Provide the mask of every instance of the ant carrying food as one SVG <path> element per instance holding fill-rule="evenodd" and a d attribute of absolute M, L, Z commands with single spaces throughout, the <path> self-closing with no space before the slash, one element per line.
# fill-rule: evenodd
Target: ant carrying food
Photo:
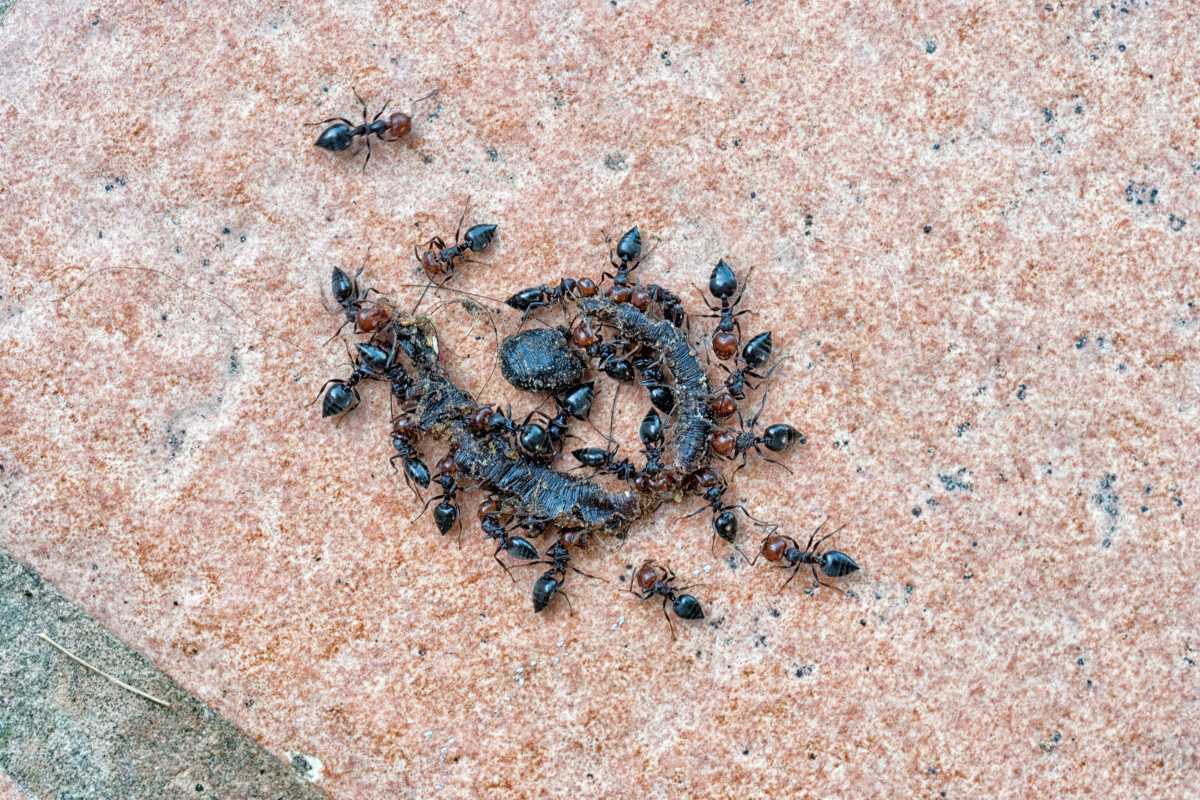
<path fill-rule="evenodd" d="M 682 521 L 711 509 L 713 516 L 712 520 L 713 536 L 709 547 L 715 554 L 715 541 L 718 536 L 732 545 L 745 560 L 749 560 L 736 544 L 739 525 L 735 512 L 739 510 L 751 520 L 760 526 L 765 523 L 752 516 L 742 503 L 731 505 L 724 503 L 724 495 L 729 487 L 720 472 L 712 467 L 706 467 L 690 475 L 686 484 L 690 490 L 700 494 L 708 506 L 704 506 L 678 519 Z"/>
<path fill-rule="evenodd" d="M 366 144 L 367 154 L 362 167 L 364 173 L 371 156 L 371 136 L 377 136 L 381 141 L 390 142 L 400 140 L 410 132 L 412 127 L 412 116 L 401 111 L 395 111 L 381 119 L 390 101 L 385 101 L 379 112 L 368 122 L 367 104 L 352 86 L 356 100 L 361 104 L 364 123 L 357 125 L 342 117 L 333 117 L 311 125 L 321 125 L 334 122 L 322 131 L 314 145 L 333 152 L 348 150 L 356 137 L 362 136 Z M 436 90 L 413 102 L 420 102 L 436 94 Z"/>
<path fill-rule="evenodd" d="M 821 544 L 844 528 L 844 525 L 823 537 L 815 539 L 827 520 L 816 527 L 803 549 L 793 537 L 778 534 L 773 532 L 763 539 L 759 555 L 782 568 L 792 568 L 792 573 L 778 591 L 782 591 L 795 576 L 802 566 L 809 565 L 814 579 L 813 589 L 824 586 L 849 594 L 847 590 L 821 581 L 817 571 L 818 566 L 825 576 L 833 578 L 846 576 L 861 568 L 849 555 L 837 550 L 819 551 Z"/>
<path fill-rule="evenodd" d="M 718 324 L 711 337 L 711 344 L 714 355 L 720 360 L 728 360 L 737 353 L 740 336 L 740 324 L 736 318 L 747 313 L 753 313 L 749 309 L 734 311 L 745 293 L 746 282 L 743 283 L 742 290 L 731 303 L 730 299 L 738 290 L 738 282 L 733 269 L 721 258 L 710 274 L 709 293 L 721 303 L 719 307 L 712 306 L 700 291 L 701 297 L 707 307 L 715 313 L 703 316 L 707 318 L 719 318 Z"/>
<path fill-rule="evenodd" d="M 689 620 L 704 619 L 704 613 L 699 600 L 692 595 L 680 593 L 689 587 L 675 587 L 676 574 L 667 567 L 659 565 L 654 560 L 646 560 L 631 576 L 629 592 L 643 600 L 656 596 L 663 597 L 662 610 L 671 630 L 672 639 L 675 639 L 675 631 L 666 607 L 669 600 L 674 614 L 682 619 Z M 641 592 L 633 590 L 634 583 L 640 588 Z"/>

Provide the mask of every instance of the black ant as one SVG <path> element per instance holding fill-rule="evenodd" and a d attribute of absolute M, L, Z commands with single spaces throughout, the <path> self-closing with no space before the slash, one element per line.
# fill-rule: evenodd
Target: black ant
<path fill-rule="evenodd" d="M 562 410 L 552 418 L 538 412 L 530 412 L 518 430 L 516 440 L 518 447 L 523 454 L 535 460 L 548 462 L 553 460 L 561 450 L 562 442 L 568 435 L 569 414 Z M 531 421 L 536 413 L 546 421 L 544 425 L 540 422 Z"/>
<path fill-rule="evenodd" d="M 724 458 L 732 460 L 740 456 L 742 461 L 735 472 L 746 466 L 749 452 L 753 450 L 766 461 L 781 466 L 791 474 L 791 469 L 781 462 L 766 457 L 759 446 L 764 446 L 772 452 L 783 452 L 796 442 L 804 445 L 807 440 L 804 434 L 788 424 L 780 423 L 767 426 L 762 435 L 755 435 L 754 430 L 765 405 L 766 395 L 765 393 L 758 409 L 747 425 L 738 410 L 738 416 L 743 430 L 722 429 L 715 431 L 710 438 L 710 444 L 713 452 Z"/>
<path fill-rule="evenodd" d="M 649 284 L 644 288 L 651 300 L 659 305 L 664 319 L 670 322 L 676 327 L 683 327 L 687 320 L 681 297 L 656 284 Z M 631 303 L 644 312 L 645 308 L 638 305 L 637 289 L 631 296 Z"/>
<path fill-rule="evenodd" d="M 692 595 L 679 593 L 690 587 L 675 587 L 676 574 L 667 567 L 659 565 L 654 560 L 646 560 L 631 577 L 629 591 L 643 600 L 660 595 L 663 599 L 662 610 L 671 630 L 672 639 L 675 639 L 675 631 L 667 610 L 667 604 L 669 600 L 673 611 L 679 618 L 687 620 L 704 619 L 704 614 L 700 602 Z M 641 591 L 640 593 L 632 588 L 635 582 Z"/>
<path fill-rule="evenodd" d="M 765 381 L 770 375 L 770 370 L 765 374 L 760 374 L 754 371 L 769 361 L 772 349 L 772 333 L 768 331 L 753 337 L 742 350 L 740 361 L 744 366 L 731 370 L 723 364 L 719 365 L 728 374 L 723 386 L 731 397 L 737 400 L 744 400 L 746 387 L 753 391 L 757 386 L 751 384 L 745 379 L 752 378 Z"/>
<path fill-rule="evenodd" d="M 846 576 L 861 568 L 849 555 L 837 550 L 819 551 L 819 545 L 842 530 L 843 526 L 821 538 L 815 539 L 824 525 L 824 520 L 812 533 L 805 547 L 801 548 L 795 539 L 789 536 L 779 535 L 773 532 L 763 540 L 759 555 L 782 568 L 792 568 L 792 573 L 778 591 L 782 591 L 791 581 L 803 565 L 809 565 L 814 579 L 813 589 L 824 586 L 849 594 L 846 590 L 820 580 L 817 571 L 818 566 L 825 576 L 833 578 Z"/>
<path fill-rule="evenodd" d="M 608 237 L 610 263 L 615 270 L 615 274 L 603 273 L 603 277 L 612 279 L 614 284 L 606 290 L 605 295 L 617 303 L 631 302 L 634 289 L 630 282 L 630 273 L 640 264 L 642 247 L 639 229 L 636 225 L 620 237 L 614 254 L 611 243 Z M 644 291 L 638 300 L 643 303 L 639 310 L 644 310 L 649 302 L 649 294 Z"/>
<path fill-rule="evenodd" d="M 392 317 L 392 309 L 385 303 L 377 301 L 373 303 L 368 300 L 370 292 L 380 293 L 372 288 L 363 289 L 357 281 L 362 272 L 361 268 L 352 278 L 340 268 L 334 267 L 331 277 L 331 289 L 334 299 L 342 309 L 347 321 L 342 325 L 353 324 L 357 333 L 373 333 L 385 327 Z M 337 336 L 341 328 L 331 339 Z"/>
<path fill-rule="evenodd" d="M 403 464 L 403 470 L 406 483 L 420 501 L 421 496 L 414 483 L 425 489 L 429 486 L 431 478 L 429 469 L 420 458 L 415 444 L 421 433 L 418 421 L 410 416 L 399 416 L 394 419 L 391 440 L 393 448 L 396 452 L 389 461 L 396 470 L 395 461 L 400 460 Z"/>
<path fill-rule="evenodd" d="M 532 598 L 535 614 L 546 608 L 556 594 L 561 594 L 567 602 L 572 615 L 573 611 L 569 598 L 561 588 L 568 569 L 586 577 L 604 580 L 585 572 L 570 564 L 570 554 L 564 541 L 560 539 L 550 546 L 545 553 L 546 559 L 532 563 L 548 564 L 552 566 L 533 583 Z"/>
<path fill-rule="evenodd" d="M 667 383 L 661 365 L 661 357 L 647 356 L 640 356 L 632 359 L 631 364 L 642 376 L 641 385 L 647 388 L 652 404 L 659 410 L 668 415 L 673 412 L 675 405 L 675 398 L 673 390 Z"/>
<path fill-rule="evenodd" d="M 457 469 L 454 460 L 452 450 L 437 464 L 437 472 L 432 481 L 442 488 L 442 495 L 429 498 L 420 512 L 413 521 L 420 517 L 434 500 L 440 501 L 433 511 L 435 524 L 440 534 L 445 536 L 458 520 L 458 508 L 456 500 L 459 487 L 456 480 Z"/>
<path fill-rule="evenodd" d="M 718 536 L 732 545 L 745 560 L 749 560 L 736 544 L 736 540 L 739 528 L 738 520 L 734 512 L 739 510 L 755 523 L 762 525 L 761 521 L 751 515 L 743 504 L 729 505 L 724 502 L 724 495 L 728 487 L 726 481 L 719 471 L 711 467 L 706 467 L 689 476 L 688 487 L 702 496 L 707 504 L 680 519 L 687 519 L 711 508 L 713 515 L 712 521 L 713 535 L 710 547 L 715 554 L 715 541 Z"/>
<path fill-rule="evenodd" d="M 324 394 L 322 405 L 322 417 L 337 416 L 350 411 L 357 407 L 361 400 L 356 386 L 364 379 L 384 379 L 395 355 L 373 344 L 357 343 L 359 357 L 351 360 L 354 365 L 353 370 L 347 379 L 330 379 L 322 388 L 318 395 Z"/>
<path fill-rule="evenodd" d="M 675 485 L 675 476 L 662 465 L 663 446 L 663 424 L 661 418 L 655 410 L 651 409 L 643 419 L 639 427 L 639 437 L 643 445 L 643 451 L 646 457 L 646 463 L 636 478 L 635 485 L 640 492 L 657 494 L 668 491 Z"/>
<path fill-rule="evenodd" d="M 467 211 L 465 207 L 454 237 L 454 244 L 447 246 L 441 238 L 436 236 L 425 243 L 425 251 L 421 254 L 414 245 L 414 252 L 427 278 L 433 283 L 440 286 L 450 280 L 455 270 L 455 262 L 464 257 L 469 252 L 482 252 L 489 246 L 495 235 L 498 226 L 494 224 L 480 224 L 472 226 L 463 235 L 462 226 Z"/>
<path fill-rule="evenodd" d="M 367 104 L 352 86 L 355 97 L 362 107 L 363 123 L 358 126 L 343 117 L 334 117 L 312 124 L 319 125 L 335 122 L 320 133 L 315 143 L 320 148 L 335 152 L 346 150 L 351 146 L 355 137 L 362 136 L 366 144 L 367 154 L 362 167 L 364 173 L 371 156 L 371 146 L 370 137 L 374 135 L 384 142 L 397 141 L 409 134 L 412 127 L 412 117 L 407 113 L 396 111 L 381 119 L 390 101 L 385 101 L 379 112 L 368 122 Z M 420 102 L 436 94 L 435 91 L 413 102 Z"/>
<path fill-rule="evenodd" d="M 576 278 L 563 277 L 557 285 L 543 284 L 521 290 L 504 301 L 509 306 L 522 312 L 522 323 L 537 310 L 558 303 L 562 306 L 566 300 L 582 297 L 594 297 L 598 291 L 596 284 L 589 278 Z"/>
<path fill-rule="evenodd" d="M 712 351 L 719 360 L 728 360 L 737 353 L 740 336 L 740 324 L 736 318 L 744 314 L 752 313 L 749 309 L 735 312 L 734 308 L 740 303 L 746 287 L 745 282 L 740 293 L 731 303 L 730 299 L 738 290 L 738 283 L 734 271 L 722 258 L 711 271 L 708 291 L 721 303 L 719 307 L 712 306 L 701 292 L 701 296 L 706 305 L 714 314 L 703 315 L 707 318 L 720 318 L 711 338 Z"/>
<path fill-rule="evenodd" d="M 595 383 L 590 381 L 567 390 L 555 396 L 555 403 L 561 411 L 574 418 L 585 422 L 590 414 L 595 395 Z"/>
<path fill-rule="evenodd" d="M 611 474 L 623 481 L 632 482 L 637 478 L 639 472 L 637 467 L 627 459 L 614 461 L 619 448 L 612 436 L 612 431 L 615 420 L 615 412 L 617 397 L 615 392 L 610 416 L 610 425 L 607 437 L 610 444 L 609 448 L 592 447 L 577 449 L 572 452 L 573 457 L 584 467 L 589 467 L 605 473 Z"/>
<path fill-rule="evenodd" d="M 499 552 L 504 551 L 514 558 L 532 561 L 539 558 L 538 551 L 530 541 L 521 536 L 510 536 L 507 528 L 501 519 L 502 509 L 500 502 L 493 498 L 486 498 L 480 505 L 478 511 L 481 527 L 487 539 L 494 539 L 498 543 L 493 557 L 515 583 L 515 581 L 508 566 L 499 559 Z"/>

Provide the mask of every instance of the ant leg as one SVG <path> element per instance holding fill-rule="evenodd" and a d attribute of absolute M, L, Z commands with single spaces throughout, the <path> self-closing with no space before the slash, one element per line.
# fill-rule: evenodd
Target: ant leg
<path fill-rule="evenodd" d="M 499 559 L 498 554 L 503 548 L 502 544 L 496 550 L 493 555 L 493 557 L 496 561 L 506 572 L 515 585 L 515 578 L 513 577 L 509 568 L 503 561 Z"/>
<path fill-rule="evenodd" d="M 390 102 L 390 99 L 386 100 L 379 111 L 371 121 L 372 123 L 378 120 L 382 115 Z"/>
<path fill-rule="evenodd" d="M 444 493 L 440 496 L 432 496 L 427 500 L 418 514 L 410 520 L 410 523 L 415 523 L 425 512 L 433 501 L 445 499 L 446 495 Z"/>
<path fill-rule="evenodd" d="M 305 123 L 306 126 L 312 126 L 323 125 L 335 121 L 339 121 L 353 128 L 355 124 L 342 117 L 333 117 L 317 122 Z"/>
<path fill-rule="evenodd" d="M 676 518 L 675 522 L 679 522 L 688 519 L 697 515 L 709 509 L 709 506 L 706 505 L 701 507 L 695 511 L 683 516 Z"/>
<path fill-rule="evenodd" d="M 365 138 L 367 155 L 364 161 L 363 166 L 361 171 L 365 174 L 366 167 L 370 160 L 372 152 L 370 137 L 366 136 Z"/>
<path fill-rule="evenodd" d="M 470 200 L 469 197 L 466 206 L 465 206 L 459 221 L 455 236 L 455 244 L 457 245 L 460 241 L 461 228 L 465 219 L 465 216 L 470 206 Z"/>
<path fill-rule="evenodd" d="M 605 579 L 599 577 L 583 571 L 572 565 L 568 565 L 570 569 L 583 576 L 607 582 Z"/>
<path fill-rule="evenodd" d="M 792 569 L 792 573 L 782 586 L 778 589 L 776 593 L 781 593 L 797 574 L 799 569 L 799 565 L 798 564 Z"/>
<path fill-rule="evenodd" d="M 667 607 L 668 597 L 664 596 L 663 600 L 662 609 L 665 617 L 668 622 L 671 632 L 671 637 L 673 641 L 677 638 L 674 630 L 673 624 L 667 611 Z"/>
<path fill-rule="evenodd" d="M 366 124 L 368 115 L 367 106 L 366 102 L 362 99 L 358 92 L 357 93 L 356 87 L 352 86 L 352 90 L 357 100 L 362 106 L 363 120 Z"/>
<path fill-rule="evenodd" d="M 706 306 L 712 311 L 718 313 L 711 315 L 700 315 L 705 318 L 718 316 L 721 309 L 710 304 L 702 289 L 699 287 L 694 286 L 694 287 L 701 297 Z"/>
<path fill-rule="evenodd" d="M 793 470 L 785 464 L 779 461 L 763 456 L 762 456 L 762 460 L 769 463 L 782 467 L 787 472 L 790 474 L 794 474 Z M 757 446 L 755 449 L 762 455 L 760 450 L 759 452 Z"/>
<path fill-rule="evenodd" d="M 829 517 L 826 517 L 817 527 L 812 533 L 806 545 L 805 550 L 809 552 L 813 552 L 814 540 L 817 535 L 828 521 Z M 824 541 L 825 536 L 819 541 Z"/>
<path fill-rule="evenodd" d="M 565 591 L 561 589 L 557 589 L 557 593 L 561 595 L 568 605 L 570 615 L 574 616 L 573 607 L 569 598 Z"/>

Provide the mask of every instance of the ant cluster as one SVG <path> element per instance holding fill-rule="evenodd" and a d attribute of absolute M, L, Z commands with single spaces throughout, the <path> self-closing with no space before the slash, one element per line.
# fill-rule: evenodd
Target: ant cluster
<path fill-rule="evenodd" d="M 741 318 L 751 311 L 739 307 L 747 286 L 724 259 L 712 269 L 704 301 L 716 325 L 699 344 L 692 342 L 690 319 L 679 296 L 660 285 L 639 282 L 634 275 L 643 257 L 640 231 L 634 226 L 609 250 L 610 267 L 599 279 L 569 277 L 519 290 L 504 302 L 521 314 L 522 329 L 503 340 L 498 353 L 502 374 L 514 387 L 551 398 L 556 414 L 531 411 L 519 423 L 510 411 L 477 399 L 453 381 L 441 357 L 431 319 L 400 311 L 382 294 L 362 287 L 360 277 L 334 268 L 330 289 L 352 331 L 368 338 L 356 343 L 349 376 L 328 381 L 322 391 L 322 415 L 337 418 L 359 405 L 359 385 L 374 380 L 390 385 L 392 463 L 418 498 L 434 483 L 441 491 L 424 502 L 440 535 L 462 526 L 460 498 L 468 488 L 484 492 L 477 516 L 485 539 L 495 543 L 493 557 L 511 578 L 510 565 L 541 565 L 547 569 L 534 581 L 531 594 L 534 612 L 542 612 L 559 594 L 571 605 L 563 587 L 571 573 L 589 576 L 571 562 L 595 535 L 624 536 L 632 524 L 665 503 L 696 497 L 704 504 L 685 518 L 710 511 L 713 549 L 718 538 L 738 549 L 740 512 L 766 533 L 755 556 L 792 571 L 784 586 L 805 566 L 811 567 L 815 588 L 860 569 L 850 555 L 820 547 L 828 538 L 813 533 L 804 547 L 728 499 L 729 479 L 756 457 L 788 470 L 773 457 L 805 443 L 805 434 L 783 421 L 759 428 L 767 391 L 747 421 L 738 405 L 770 379 L 773 344 L 770 330 L 742 341 Z M 608 447 L 582 447 L 569 452 L 578 466 L 568 470 L 555 469 L 574 423 L 589 421 L 601 374 L 619 386 L 632 383 L 645 388 L 650 405 L 639 426 L 640 458 L 620 458 L 610 430 Z M 475 225 L 462 232 L 462 219 L 451 245 L 435 236 L 415 256 L 431 287 L 442 289 L 469 255 L 487 251 L 497 231 L 496 225 Z M 691 621 L 705 616 L 700 601 L 677 585 L 670 567 L 647 560 L 631 574 L 628 590 L 642 599 L 661 597 L 664 615 Z M 430 437 L 448 441 L 448 449 L 432 474 L 421 457 L 421 444 Z M 530 319 L 555 307 L 563 312 L 565 325 L 523 328 Z M 700 355 L 707 348 L 725 375 L 712 382 Z M 377 134 L 378 119 L 347 133 L 351 136 Z M 534 542 L 542 536 L 553 539 L 543 551 Z M 737 464 L 727 478 L 720 463 Z"/>

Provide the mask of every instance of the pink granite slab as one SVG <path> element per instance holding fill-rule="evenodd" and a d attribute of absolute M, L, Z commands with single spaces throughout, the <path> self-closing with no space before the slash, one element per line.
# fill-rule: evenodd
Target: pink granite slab
<path fill-rule="evenodd" d="M 1185 6 L 1125 1 L 1094 6 L 789 3 L 408 4 L 101 4 L 17 1 L 0 17 L 1 208 L 0 545 L 31 565 L 165 671 L 282 757 L 314 756 L 331 797 L 598 796 L 1185 797 L 1200 778 L 1199 555 L 1192 509 L 1200 500 L 1200 135 L 1200 28 Z M 637 222 L 657 247 L 641 271 L 690 298 L 720 255 L 754 276 L 745 301 L 790 360 L 776 372 L 766 418 L 792 420 L 810 439 L 788 459 L 793 475 L 759 463 L 739 474 L 735 494 L 800 537 L 828 514 L 864 571 L 845 582 L 859 597 L 777 590 L 781 575 L 712 557 L 705 516 L 677 524 L 672 508 L 584 562 L 610 583 L 570 579 L 575 613 L 531 614 L 528 569 L 514 586 L 471 527 L 460 546 L 441 538 L 388 466 L 386 398 L 376 390 L 339 426 L 323 423 L 309 400 L 346 362 L 324 297 L 330 266 L 360 267 L 382 288 L 414 279 L 413 244 L 452 230 L 469 195 L 474 219 L 501 223 L 496 246 L 455 284 L 494 296 L 562 274 L 597 274 L 607 264 L 603 236 Z M 315 149 L 306 121 L 355 114 L 351 85 L 375 102 L 440 92 L 418 115 L 410 142 L 376 148 L 370 167 Z M 708 618 L 672 639 L 658 609 L 619 592 L 626 565 L 653 556 L 700 582 Z M 459 369 L 478 386 L 487 367 L 486 338 Z M 447 339 L 467 324 L 458 309 L 443 309 Z M 631 404 L 622 418 L 626 434 L 644 409 Z"/>

